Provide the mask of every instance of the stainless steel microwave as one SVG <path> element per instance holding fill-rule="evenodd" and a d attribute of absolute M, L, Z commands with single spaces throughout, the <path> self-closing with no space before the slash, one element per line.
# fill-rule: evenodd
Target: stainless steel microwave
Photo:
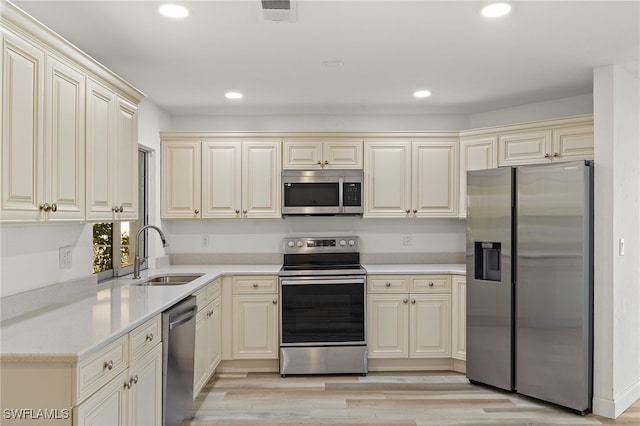
<path fill-rule="evenodd" d="M 324 170 L 282 170 L 282 212 L 283 216 L 294 215 L 363 215 L 363 185 L 364 175 L 362 170 L 349 170 L 328 169 Z"/>

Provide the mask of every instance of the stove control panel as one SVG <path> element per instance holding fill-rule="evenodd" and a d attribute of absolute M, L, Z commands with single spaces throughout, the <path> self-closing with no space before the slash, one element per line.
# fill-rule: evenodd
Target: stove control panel
<path fill-rule="evenodd" d="M 359 244 L 359 237 L 355 236 L 345 236 L 341 237 L 310 237 L 288 238 L 284 238 L 284 253 L 302 253 L 353 252 L 357 252 Z"/>

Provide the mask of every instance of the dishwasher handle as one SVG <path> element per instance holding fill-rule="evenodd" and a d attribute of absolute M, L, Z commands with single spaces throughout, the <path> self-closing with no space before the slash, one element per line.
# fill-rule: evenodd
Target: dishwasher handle
<path fill-rule="evenodd" d="M 195 316 L 197 308 L 193 306 L 193 308 L 171 317 L 169 323 L 169 329 L 172 329 L 181 325 L 191 320 Z"/>

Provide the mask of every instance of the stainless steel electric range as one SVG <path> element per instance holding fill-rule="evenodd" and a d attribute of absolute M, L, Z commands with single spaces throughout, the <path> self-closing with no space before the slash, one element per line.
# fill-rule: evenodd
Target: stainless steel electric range
<path fill-rule="evenodd" d="M 284 238 L 284 263 L 279 275 L 280 291 L 280 373 L 283 377 L 288 374 L 308 374 L 367 373 L 366 298 L 366 270 L 360 265 L 359 240 L 356 236 L 337 237 Z"/>

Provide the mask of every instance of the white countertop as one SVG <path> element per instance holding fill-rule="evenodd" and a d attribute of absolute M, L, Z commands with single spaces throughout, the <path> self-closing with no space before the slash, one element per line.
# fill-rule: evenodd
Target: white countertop
<path fill-rule="evenodd" d="M 3 322 L 0 331 L 0 360 L 20 362 L 53 362 L 72 363 L 85 358 L 97 350 L 152 318 L 220 276 L 225 275 L 277 275 L 281 265 L 176 265 L 145 271 L 143 277 L 174 273 L 202 273 L 206 274 L 186 285 L 174 286 L 140 286 L 132 285 L 142 280 L 133 280 L 129 276 L 96 286 L 96 294 L 62 305 L 53 306 Z M 434 265 L 417 264 L 413 265 L 363 265 L 369 274 L 465 274 L 465 265 L 455 264 Z"/>

